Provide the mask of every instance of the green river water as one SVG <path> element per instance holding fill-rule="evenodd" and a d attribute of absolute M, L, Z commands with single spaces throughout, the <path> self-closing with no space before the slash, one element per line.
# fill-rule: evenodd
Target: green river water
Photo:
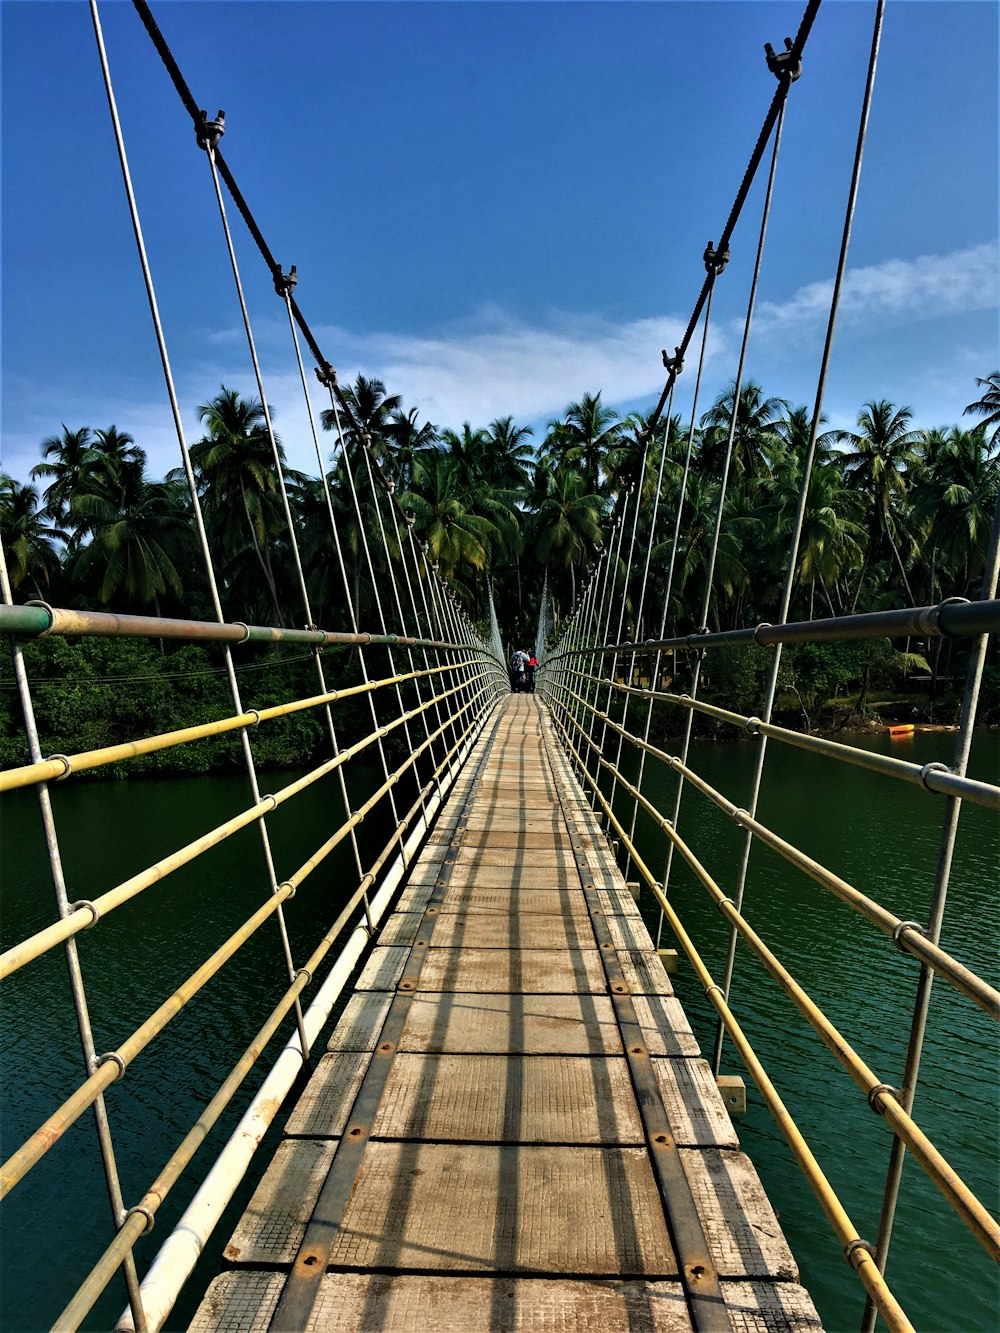
<path fill-rule="evenodd" d="M 98 1051 L 113 1049 L 261 902 L 262 863 L 256 831 L 250 828 L 121 909 L 78 940 Z M 761 818 L 903 918 L 924 918 L 932 884 L 943 801 L 916 788 L 771 744 Z M 127 1203 L 137 1201 L 268 1011 L 284 982 L 275 929 L 271 922 L 138 1059 L 107 1097 Z M 917 966 L 845 906 L 764 850 L 756 849 L 745 904 L 746 915 L 886 1083 L 900 1081 Z M 733 1007 L 863 1236 L 874 1238 L 889 1143 L 887 1127 L 754 960 L 740 948 Z M 7 1333 L 49 1328 L 108 1241 L 107 1207 L 92 1121 L 87 1113 L 4 1204 L 0 1325 Z M 53 792 L 71 899 L 94 896 L 245 806 L 246 784 L 238 777 L 58 784 Z M 997 1196 L 998 1046 L 988 1018 L 940 981 L 936 987 L 915 1115 L 971 1187 L 991 1205 Z M 1000 1298 L 995 1269 L 917 1166 L 907 1165 L 889 1277 L 918 1330 L 995 1329 Z M 64 964 L 58 953 L 27 966 L 3 987 L 3 1136 L 5 1156 L 33 1132 L 78 1082 L 80 1059 Z M 753 1087 L 738 1131 L 764 1182 L 828 1330 L 857 1329 L 862 1303 L 858 1283 Z M 943 944 L 988 978 L 995 973 L 995 915 L 1000 833 L 995 815 L 968 807 L 963 813 Z M 52 897 L 35 797 L 26 791 L 3 798 L 2 938 L 9 945 L 53 918 Z M 341 818 L 336 781 L 328 778 L 270 817 L 279 880 L 297 867 Z M 300 889 L 288 912 L 294 958 L 304 959 L 356 881 L 350 851 L 342 847 Z M 679 827 L 724 887 L 735 863 L 740 835 L 703 797 L 686 792 Z M 678 909 L 712 968 L 721 969 L 725 924 L 686 871 L 675 862 L 671 887 Z M 693 762 L 707 779 L 740 804 L 746 799 L 753 754 L 751 743 L 696 746 Z M 184 1328 L 254 1182 L 247 1181 L 217 1230 L 191 1290 L 176 1308 L 169 1327 Z M 148 1263 L 206 1169 L 199 1157 L 160 1211 L 155 1232 L 138 1250 Z M 712 1021 L 688 966 L 674 979 L 704 1049 L 711 1049 Z M 915 760 L 950 759 L 954 736 L 924 733 L 892 750 Z M 970 772 L 995 781 L 1000 764 L 1000 734 L 978 735 Z M 87 1328 L 110 1328 L 124 1301 L 118 1280 L 96 1306 Z M 665 809 L 672 803 L 674 778 L 649 768 L 643 789 Z M 639 847 L 659 874 L 663 861 L 662 836 L 640 822 Z M 361 826 L 363 858 L 384 842 L 387 822 L 372 817 Z M 249 1097 L 249 1085 L 210 1141 L 205 1156 L 221 1145 Z M 355 804 L 376 784 L 372 770 L 359 771 L 350 797 Z M 276 789 L 295 775 L 265 777 L 264 790 Z M 889 749 L 882 736 L 861 741 L 871 749 Z M 724 1071 L 742 1072 L 729 1052 Z M 657 915 L 642 901 L 654 933 Z"/>

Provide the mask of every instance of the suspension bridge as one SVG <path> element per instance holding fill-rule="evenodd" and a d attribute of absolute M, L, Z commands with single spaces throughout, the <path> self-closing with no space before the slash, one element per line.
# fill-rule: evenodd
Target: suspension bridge
<path fill-rule="evenodd" d="M 649 450 L 690 357 L 697 361 L 685 481 L 714 293 L 758 172 L 767 175 L 713 538 L 693 633 L 667 636 L 667 602 L 685 513 L 661 506 L 664 450 L 652 499 L 639 487 L 621 493 L 605 544 L 556 640 L 544 595 L 537 633 L 538 694 L 512 694 L 497 612 L 477 628 L 419 540 L 313 331 L 221 151 L 225 117 L 202 112 L 145 0 L 134 5 L 189 114 L 205 159 L 269 436 L 305 629 L 228 618 L 183 424 L 96 4 L 90 6 L 123 179 L 213 613 L 202 620 L 15 603 L 4 563 L 0 629 L 10 638 L 28 762 L 0 773 L 0 790 L 37 792 L 55 904 L 54 918 L 0 953 L 3 983 L 58 950 L 66 957 L 82 1075 L 2 1167 L 2 1192 L 27 1191 L 55 1171 L 71 1127 L 92 1117 L 107 1187 L 103 1250 L 51 1326 L 80 1328 L 111 1283 L 123 1283 L 122 1331 L 168 1328 L 179 1294 L 205 1253 L 224 1256 L 193 1317 L 192 1329 L 455 1329 L 806 1330 L 821 1324 L 734 1121 L 745 1089 L 737 1061 L 783 1137 L 828 1226 L 830 1260 L 854 1271 L 861 1327 L 914 1328 L 888 1262 L 907 1155 L 995 1262 L 1000 1251 L 997 1221 L 921 1125 L 914 1103 L 935 981 L 996 1021 L 1000 993 L 940 944 L 961 809 L 1000 810 L 1000 788 L 966 773 L 989 636 L 999 628 L 1000 516 L 994 524 L 980 597 L 806 621 L 790 619 L 804 513 L 849 246 L 883 23 L 878 2 L 823 354 L 776 623 L 711 632 L 709 612 L 740 400 L 784 118 L 819 5 L 812 0 L 783 51 L 765 51 L 774 91 L 729 216 L 703 256 L 704 277 L 681 343 L 664 359 L 665 385 L 639 444 Z M 921 764 L 783 727 L 772 721 L 783 646 L 906 637 L 949 638 L 967 648 L 967 673 L 953 762 Z M 80 774 L 231 732 L 240 742 L 248 797 L 239 812 L 89 898 L 73 898 L 59 826 L 59 786 Z M 26 644 L 43 636 L 135 638 L 217 646 L 233 703 L 228 715 L 77 754 L 44 755 Z M 771 745 L 811 754 L 833 775 L 850 765 L 919 791 L 941 832 L 930 910 L 922 920 L 902 918 L 770 827 L 759 811 Z M 259 841 L 260 874 L 230 935 L 108 1052 L 98 1045 L 84 972 L 109 919 L 245 830 Z M 754 926 L 753 867 L 762 846 L 836 899 L 845 918 L 912 962 L 912 1016 L 899 1086 L 862 1056 Z M 139 1198 L 123 1192 L 115 1117 L 136 1060 L 205 993 L 222 994 L 239 955 L 260 932 L 271 932 L 279 980 L 264 1024 L 245 1028 L 243 1050 L 179 1143 L 167 1144 Z M 859 1104 L 887 1127 L 882 1205 L 876 1229 L 863 1232 L 825 1171 L 778 1086 L 731 1003 L 736 968 L 762 967 L 856 1087 Z M 316 625 L 230 228 L 228 196 L 261 252 L 287 316 L 329 521 L 344 620 L 337 628 Z M 360 552 L 374 595 L 374 623 L 360 623 L 338 514 L 327 487 L 304 342 L 345 456 Z M 254 745 L 260 729 L 307 710 L 322 716 L 330 756 L 300 777 L 264 794 Z M 245 706 L 237 666 L 241 645 L 296 645 L 313 656 L 315 692 L 260 708 Z M 750 797 L 741 805 L 700 774 L 691 741 L 696 714 L 754 737 Z M 764 656 L 767 684 L 759 717 L 701 700 L 703 668 L 721 648 Z M 310 855 L 292 872 L 278 861 L 272 835 L 276 813 L 321 783 L 336 793 Z M 313 920 L 305 954 L 293 947 L 295 899 L 340 847 L 355 871 L 329 919 Z M 707 800 L 740 829 L 743 850 L 734 879 L 713 874 L 713 850 L 685 836 L 687 803 Z M 697 919 L 682 919 L 670 883 L 683 866 L 728 932 L 721 971 L 705 962 Z M 713 1050 L 703 1055 L 670 981 L 677 966 L 689 969 L 714 1018 Z M 670 541 L 667 599 L 647 606 L 652 542 L 639 543 L 639 514 Z M 161 1245 L 147 1237 L 190 1167 L 199 1185 Z M 676 754 L 651 740 L 655 708 L 684 719 Z M 357 681 L 331 689 L 326 666 L 333 652 L 354 654 Z M 256 1182 L 228 1237 L 215 1230 L 249 1171 Z M 337 730 L 342 708 L 364 711 L 366 734 L 344 745 Z M 378 767 L 374 790 L 358 801 L 348 775 L 368 760 Z M 654 800 L 654 767 L 674 777 L 673 801 Z M 637 643 L 626 630 L 660 614 L 658 635 Z M 664 861 L 651 866 L 639 829 L 655 832 Z M 623 573 L 640 573 L 638 604 L 627 609 Z M 364 821 L 380 829 L 374 857 L 358 834 Z M 281 1128 L 265 1166 L 256 1161 L 262 1138 Z M 682 694 L 665 667 L 689 661 Z"/>

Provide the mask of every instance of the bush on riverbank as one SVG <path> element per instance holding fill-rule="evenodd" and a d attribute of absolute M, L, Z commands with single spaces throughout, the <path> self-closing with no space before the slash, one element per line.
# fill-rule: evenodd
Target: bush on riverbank
<path fill-rule="evenodd" d="M 43 755 L 80 753 L 231 716 L 234 711 L 221 648 L 187 644 L 161 654 L 156 643 L 141 640 L 65 639 L 52 636 L 23 645 Z M 244 709 L 259 708 L 319 693 L 312 655 L 299 649 L 234 649 L 234 659 Z M 93 776 L 120 777 L 142 774 L 200 774 L 237 768 L 243 763 L 240 733 L 235 731 L 129 759 L 95 770 Z M 261 724 L 253 730 L 254 755 L 261 767 L 283 767 L 306 762 L 329 751 L 322 709 L 314 708 Z M 11 661 L 8 657 L 0 666 L 0 766 L 5 768 L 30 762 Z M 328 687 L 339 688 L 357 675 L 352 653 L 329 653 L 323 658 Z M 367 729 L 355 703 L 346 703 L 335 714 L 339 737 L 345 745 Z"/>

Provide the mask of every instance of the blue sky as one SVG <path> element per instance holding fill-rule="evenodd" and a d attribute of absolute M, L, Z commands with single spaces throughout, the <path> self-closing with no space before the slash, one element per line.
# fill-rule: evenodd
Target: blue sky
<path fill-rule="evenodd" d="M 701 252 L 722 226 L 774 87 L 761 48 L 794 33 L 803 5 L 745 0 L 588 3 L 374 3 L 154 0 L 153 10 L 200 104 L 228 113 L 224 152 L 280 261 L 299 266 L 298 301 L 343 380 L 375 374 L 439 426 L 484 425 L 500 414 L 539 426 L 589 390 L 624 411 L 650 406 L 663 380 L 660 350 L 677 342 L 703 278 Z M 850 425 L 864 400 L 880 396 L 913 406 L 918 426 L 957 423 L 976 381 L 1000 364 L 997 323 L 997 6 L 988 0 L 896 0 L 889 3 L 845 298 L 825 404 L 832 424 Z M 43 438 L 61 427 L 119 425 L 146 447 L 155 476 L 179 461 L 127 215 L 87 6 L 80 0 L 3 2 L 3 467 L 25 479 Z M 190 439 L 198 435 L 195 409 L 226 384 L 249 394 L 254 387 L 206 164 L 179 101 L 130 4 L 105 0 L 101 14 L 155 280 Z M 811 404 L 842 223 L 874 11 L 870 0 L 825 0 L 809 41 L 803 76 L 792 89 L 749 371 L 772 393 Z M 310 471 L 310 449 L 284 314 L 251 242 L 234 216 L 238 249 L 277 427 L 292 463 Z M 733 377 L 762 194 L 753 190 L 718 290 L 703 405 Z M 678 409 L 689 413 L 695 371 L 692 358 L 678 388 Z"/>

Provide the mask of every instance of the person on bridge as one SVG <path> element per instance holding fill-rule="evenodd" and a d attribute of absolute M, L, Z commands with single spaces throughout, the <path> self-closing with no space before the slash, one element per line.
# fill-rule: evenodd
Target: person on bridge
<path fill-rule="evenodd" d="M 525 692 L 527 687 L 526 669 L 528 661 L 528 655 L 524 650 L 518 649 L 513 654 L 511 660 L 511 684 L 512 692 Z"/>
<path fill-rule="evenodd" d="M 526 671 L 527 692 L 531 693 L 535 693 L 535 677 L 538 666 L 538 660 L 533 652 L 527 660 L 525 671 Z"/>

